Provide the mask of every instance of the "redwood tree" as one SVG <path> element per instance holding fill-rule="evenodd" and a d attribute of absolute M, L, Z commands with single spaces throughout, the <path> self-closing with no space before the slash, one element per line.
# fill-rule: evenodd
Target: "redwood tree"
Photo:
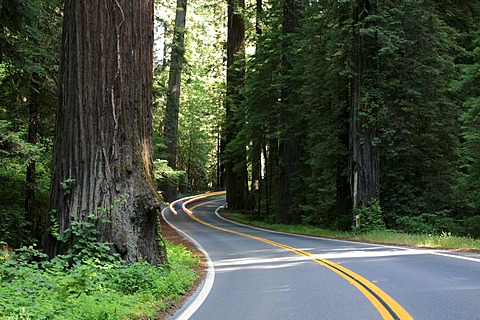
<path fill-rule="evenodd" d="M 165 116 L 164 135 L 166 146 L 166 155 L 168 164 L 171 168 L 176 169 L 176 161 L 178 138 L 178 128 L 179 112 L 180 96 L 181 74 L 183 69 L 185 48 L 184 47 L 187 0 L 177 0 L 177 4 L 175 20 L 174 33 L 171 56 L 171 62 L 169 74 L 169 90 L 167 98 L 167 102 Z"/>
<path fill-rule="evenodd" d="M 177 152 L 179 125 L 180 95 L 181 89 L 181 78 L 184 61 L 185 50 L 184 46 L 185 40 L 185 26 L 186 20 L 187 0 L 177 0 L 174 31 L 174 35 L 171 54 L 171 65 L 170 63 L 168 90 L 165 113 L 163 136 L 165 140 L 165 155 L 169 166 L 175 170 L 177 167 Z M 163 188 L 165 189 L 165 198 L 169 201 L 173 200 L 177 192 L 176 186 L 166 184 Z"/>
<path fill-rule="evenodd" d="M 371 15 L 374 8 L 369 0 L 354 1 L 353 16 L 354 30 L 353 34 L 354 40 L 353 61 L 354 73 L 351 81 L 351 98 L 349 143 L 350 153 L 349 169 L 351 192 L 353 199 L 353 211 L 368 203 L 372 199 L 379 199 L 379 151 L 376 142 L 378 138 L 378 126 L 377 119 L 380 106 L 378 96 L 376 92 L 376 67 L 374 59 L 375 35 L 362 33 L 362 29 L 366 30 L 369 26 L 366 18 Z"/>
<path fill-rule="evenodd" d="M 229 209 L 245 209 L 247 206 L 247 195 L 248 191 L 247 178 L 246 155 L 246 146 L 240 141 L 234 140 L 246 122 L 240 108 L 243 99 L 241 93 L 244 85 L 245 75 L 245 23 L 243 19 L 241 10 L 245 9 L 245 4 L 244 0 L 228 0 L 228 25 L 227 48 L 227 80 L 226 113 L 225 136 L 227 144 L 226 153 L 224 158 L 225 164 L 226 189 L 227 195 L 227 201 Z"/>
<path fill-rule="evenodd" d="M 158 263 L 162 258 L 156 241 L 157 231 L 157 220 L 160 209 L 160 200 L 154 186 L 151 145 L 152 131 L 153 21 L 154 0 L 138 1 L 128 0 L 94 1 L 66 0 L 64 9 L 63 44 L 61 60 L 59 93 L 54 150 L 54 157 L 50 204 L 58 222 L 58 230 L 61 235 L 74 221 L 86 221 L 88 214 L 96 214 L 111 221 L 100 226 L 99 240 L 113 243 L 113 251 L 118 253 L 129 263 L 143 259 L 151 263 Z M 71 244 L 58 241 L 52 236 L 48 236 L 45 248 L 50 257 L 66 252 Z M 116 200 L 122 198 L 126 200 L 112 207 Z"/>
<path fill-rule="evenodd" d="M 282 43 L 282 74 L 280 116 L 280 124 L 283 130 L 279 144 L 279 179 L 276 222 L 287 224 L 292 223 L 294 219 L 290 208 L 293 202 L 294 192 L 294 180 L 297 173 L 300 156 L 300 147 L 299 130 L 295 126 L 298 122 L 298 114 L 294 109 L 298 99 L 295 88 L 296 82 L 292 74 L 295 58 L 293 37 L 298 31 L 300 22 L 301 6 L 300 2 L 296 0 L 283 0 Z"/>

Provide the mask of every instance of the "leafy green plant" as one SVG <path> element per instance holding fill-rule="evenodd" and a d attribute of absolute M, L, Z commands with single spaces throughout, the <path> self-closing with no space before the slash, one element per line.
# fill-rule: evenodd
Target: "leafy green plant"
<path fill-rule="evenodd" d="M 1 262 L 7 259 L 9 255 L 7 244 L 6 242 L 0 241 L 0 262 Z"/>
<path fill-rule="evenodd" d="M 143 262 L 128 265 L 118 262 L 90 263 L 69 265 L 68 256 L 60 256 L 48 261 L 46 255 L 32 247 L 24 247 L 15 251 L 5 259 L 0 259 L 0 313 L 4 318 L 12 319 L 121 319 L 154 318 L 156 313 L 168 309 L 172 301 L 178 300 L 199 276 L 195 269 L 201 261 L 183 246 L 177 246 L 166 242 L 171 264 L 154 266 Z"/>
<path fill-rule="evenodd" d="M 430 234 L 412 234 L 391 230 L 381 230 L 365 233 L 330 230 L 313 226 L 297 225 L 291 225 L 271 224 L 261 221 L 252 220 L 243 214 L 235 213 L 228 213 L 227 218 L 231 219 L 235 221 L 258 227 L 284 232 L 313 236 L 337 239 L 341 239 L 355 241 L 379 243 L 400 245 L 435 248 L 454 249 L 480 250 L 480 239 L 475 239 L 471 237 L 459 237 L 446 233 L 438 235 Z"/>
<path fill-rule="evenodd" d="M 153 318 L 158 311 L 167 309 L 172 300 L 177 300 L 183 295 L 199 276 L 197 270 L 200 260 L 183 247 L 178 247 L 166 242 L 166 246 L 169 253 L 169 264 L 153 266 L 145 262 L 139 262 L 129 265 L 123 263 L 118 255 L 110 253 L 111 243 L 98 241 L 98 225 L 110 222 L 102 217 L 126 198 L 122 197 L 110 206 L 97 210 L 97 214 L 89 214 L 85 221 L 73 221 L 68 229 L 60 235 L 57 223 L 54 234 L 61 241 L 71 243 L 67 254 L 58 256 L 49 261 L 47 255 L 31 246 L 18 249 L 10 254 L 6 254 L 6 242 L 0 243 L 0 280 L 2 284 L 0 288 L 0 315 L 9 318 L 32 319 L 112 319 Z"/>
<path fill-rule="evenodd" d="M 383 220 L 381 207 L 379 201 L 376 199 L 372 199 L 365 205 L 358 209 L 357 214 L 360 219 L 360 223 L 357 229 L 360 232 L 370 232 L 380 230 L 385 230 L 386 228 L 385 224 Z"/>
<path fill-rule="evenodd" d="M 63 235 L 59 236 L 59 240 L 66 242 L 71 242 L 71 247 L 67 254 L 67 256 L 71 258 L 75 264 L 80 264 L 101 263 L 106 261 L 110 262 L 114 260 L 119 260 L 119 255 L 112 255 L 109 253 L 112 244 L 108 242 L 101 242 L 97 240 L 99 232 L 97 228 L 98 222 L 109 223 L 109 221 L 102 219 L 94 214 L 89 214 L 86 221 L 75 221 L 71 222 L 71 226 L 65 231 Z"/>
<path fill-rule="evenodd" d="M 480 216 L 478 215 L 476 216 L 470 217 L 464 220 L 464 227 L 466 231 L 469 235 L 473 237 L 480 238 Z"/>
<path fill-rule="evenodd" d="M 0 205 L 0 241 L 5 241 L 10 245 L 16 247 L 22 244 L 23 241 L 28 238 L 28 222 L 26 221 L 24 208 L 20 207 L 18 203 L 10 204 Z"/>
<path fill-rule="evenodd" d="M 186 184 L 186 175 L 185 171 L 179 171 L 175 170 L 168 166 L 166 160 L 156 159 L 154 162 L 155 171 L 154 172 L 158 187 L 161 191 L 164 188 L 171 188 L 178 189 Z"/>
<path fill-rule="evenodd" d="M 461 221 L 452 217 L 450 211 L 446 210 L 442 210 L 442 211 L 430 213 L 423 213 L 417 216 L 408 216 L 398 217 L 396 220 L 397 228 L 403 231 L 414 234 L 434 234 L 432 235 L 448 234 L 448 233 L 459 236 L 474 235 L 475 233 L 475 219 L 469 220 Z M 469 223 L 466 221 L 473 222 L 472 228 L 469 228 Z"/>
<path fill-rule="evenodd" d="M 60 183 L 61 186 L 63 190 L 65 196 L 69 195 L 72 189 L 74 184 L 75 184 L 76 180 L 71 178 L 68 178 L 61 182 Z"/>
<path fill-rule="evenodd" d="M 436 232 L 432 224 L 428 222 L 428 214 L 423 214 L 419 216 L 405 216 L 399 217 L 395 220 L 399 229 L 405 232 L 415 234 L 431 234 Z"/>
<path fill-rule="evenodd" d="M 75 264 L 89 264 L 94 263 L 96 264 L 108 262 L 119 261 L 120 259 L 119 254 L 110 254 L 112 243 L 98 241 L 98 236 L 99 232 L 98 228 L 100 224 L 110 223 L 111 222 L 103 217 L 111 210 L 127 199 L 123 194 L 120 198 L 115 200 L 112 204 L 107 207 L 102 207 L 97 209 L 97 214 L 91 213 L 87 215 L 86 220 L 80 221 L 73 220 L 68 228 L 60 235 L 58 228 L 59 224 L 55 217 L 51 215 L 51 233 L 60 241 L 71 245 L 65 257 L 70 260 Z"/>

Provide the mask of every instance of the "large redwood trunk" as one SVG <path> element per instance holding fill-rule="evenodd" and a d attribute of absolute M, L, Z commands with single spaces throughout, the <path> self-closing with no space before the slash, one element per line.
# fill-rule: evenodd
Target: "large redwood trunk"
<path fill-rule="evenodd" d="M 66 0 L 65 3 L 59 97 L 54 150 L 54 164 L 51 191 L 50 208 L 55 211 L 60 233 L 68 228 L 73 220 L 84 221 L 89 213 L 102 215 L 112 222 L 99 226 L 101 231 L 99 240 L 113 242 L 113 251 L 118 253 L 129 263 L 142 259 L 155 264 L 161 260 L 156 240 L 158 215 L 160 210 L 160 200 L 154 186 L 151 145 L 152 135 L 153 19 L 153 1 L 116 0 L 100 1 Z M 63 253 L 70 247 L 48 236 L 45 249 L 51 257 Z M 109 206 L 122 197 L 127 199 L 115 206 L 112 210 L 98 210 Z"/>
<path fill-rule="evenodd" d="M 352 93 L 352 98 L 349 141 L 350 149 L 349 174 L 351 192 L 353 199 L 353 211 L 368 203 L 372 199 L 379 199 L 379 149 L 374 143 L 378 136 L 377 111 L 375 107 L 376 102 L 372 93 L 375 89 L 375 67 L 373 59 L 375 37 L 362 35 L 358 29 L 368 27 L 364 19 L 372 12 L 373 8 L 369 0 L 356 0 L 353 12 L 353 19 L 355 27 L 354 34 L 354 45 L 353 60 L 355 69 L 351 87 Z M 370 97 L 367 96 L 366 92 L 370 90 Z"/>

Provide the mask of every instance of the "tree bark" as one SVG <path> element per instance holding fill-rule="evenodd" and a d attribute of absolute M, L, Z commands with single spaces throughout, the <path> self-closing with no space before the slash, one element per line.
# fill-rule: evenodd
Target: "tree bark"
<path fill-rule="evenodd" d="M 37 237 L 38 228 L 37 226 L 38 218 L 35 213 L 35 201 L 36 165 L 36 161 L 32 161 L 27 165 L 26 174 L 25 206 L 27 220 L 30 224 L 30 233 L 32 237 Z M 36 73 L 32 75 L 30 101 L 28 106 L 29 112 L 28 129 L 27 142 L 31 144 L 38 144 L 38 121 L 39 117 L 38 98 L 38 89 L 39 77 Z"/>
<path fill-rule="evenodd" d="M 262 34 L 262 28 L 261 21 L 263 17 L 263 0 L 256 0 L 256 19 L 255 23 L 256 35 L 259 36 Z"/>
<path fill-rule="evenodd" d="M 171 57 L 171 63 L 169 75 L 169 93 L 167 97 L 167 103 L 165 117 L 164 135 L 167 147 L 166 151 L 168 164 L 171 168 L 176 169 L 176 159 L 178 136 L 178 122 L 180 101 L 181 83 L 181 75 L 183 67 L 184 55 L 184 39 L 186 18 L 187 0 L 177 0 L 177 4 L 175 21 L 174 34 Z"/>
<path fill-rule="evenodd" d="M 298 132 L 294 125 L 296 113 L 293 110 L 293 106 L 296 101 L 294 85 L 293 81 L 289 80 L 289 76 L 292 70 L 294 56 L 292 50 L 292 42 L 291 38 L 292 34 L 296 33 L 299 25 L 299 13 L 300 5 L 297 0 L 285 0 L 283 3 L 283 32 L 284 37 L 282 45 L 282 75 L 284 76 L 281 91 L 280 127 L 284 128 L 279 144 L 279 154 L 280 158 L 279 167 L 279 183 L 277 205 L 277 215 L 276 219 L 277 223 L 290 224 L 292 220 L 290 209 L 293 197 L 293 188 L 292 181 L 295 176 L 300 155 L 300 144 L 297 136 Z"/>
<path fill-rule="evenodd" d="M 244 85 L 245 73 L 245 25 L 240 10 L 245 9 L 245 4 L 244 0 L 228 0 L 228 24 L 227 47 L 227 83 L 225 136 L 227 144 L 225 158 L 224 156 L 225 164 L 226 189 L 228 208 L 242 210 L 246 208 L 248 190 L 246 160 L 246 146 L 238 145 L 234 143 L 235 138 L 240 131 L 245 120 L 239 109 L 242 102 L 242 98 L 241 91 Z"/>
<path fill-rule="evenodd" d="M 66 0 L 64 9 L 63 42 L 60 71 L 59 103 L 57 113 L 50 206 L 55 211 L 60 233 L 64 232 L 73 221 L 85 221 L 89 214 L 99 215 L 112 221 L 100 226 L 99 240 L 113 243 L 113 251 L 118 253 L 129 263 L 144 260 L 154 264 L 160 262 L 161 258 L 156 238 L 159 233 L 157 218 L 160 211 L 160 200 L 154 185 L 152 158 L 152 134 L 153 24 L 153 0 L 142 1 L 124 0 L 96 1 Z M 48 235 L 44 249 L 51 256 L 66 252 L 70 244 L 57 241 L 53 236 Z M 107 209 L 123 196 L 127 199 L 109 210 L 99 210 L 99 208 Z"/>
<path fill-rule="evenodd" d="M 174 34 L 171 57 L 171 62 L 169 74 L 169 91 L 167 96 L 163 135 L 165 140 L 166 148 L 166 159 L 168 164 L 172 169 L 176 169 L 177 148 L 178 140 L 178 127 L 180 103 L 181 83 L 181 77 L 184 61 L 184 41 L 186 18 L 187 0 L 177 0 L 176 14 L 175 19 Z M 174 186 L 166 186 L 165 194 L 167 199 L 171 202 L 177 192 Z"/>
<path fill-rule="evenodd" d="M 354 34 L 354 50 L 353 54 L 354 70 L 351 87 L 352 99 L 350 122 L 349 146 L 350 151 L 349 172 L 349 177 L 351 192 L 353 199 L 353 214 L 355 215 L 356 210 L 362 206 L 367 204 L 371 199 L 378 199 L 379 195 L 379 151 L 375 143 L 378 133 L 378 125 L 375 120 L 376 114 L 376 110 L 372 107 L 376 101 L 369 100 L 365 93 L 367 89 L 374 90 L 374 83 L 372 74 L 374 73 L 373 52 L 374 45 L 372 37 L 363 36 L 358 30 L 369 26 L 365 24 L 364 20 L 371 12 L 373 8 L 369 0 L 357 0 L 353 10 Z"/>
<path fill-rule="evenodd" d="M 278 195 L 278 177 L 279 155 L 279 145 L 278 141 L 275 137 L 271 137 L 267 140 L 268 146 L 265 147 L 264 152 L 266 155 L 266 172 L 265 176 L 266 184 L 266 215 L 269 216 L 271 212 L 273 199 L 274 195 Z"/>

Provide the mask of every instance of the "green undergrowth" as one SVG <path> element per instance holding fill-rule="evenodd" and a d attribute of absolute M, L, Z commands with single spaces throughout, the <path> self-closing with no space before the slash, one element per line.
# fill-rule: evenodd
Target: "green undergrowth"
<path fill-rule="evenodd" d="M 240 223 L 271 230 L 289 233 L 328 238 L 346 240 L 386 244 L 424 248 L 428 248 L 452 250 L 480 251 L 480 239 L 454 236 L 449 233 L 433 234 L 410 234 L 389 230 L 376 230 L 368 232 L 349 231 L 340 231 L 324 229 L 309 225 L 291 225 L 271 224 L 264 222 L 250 219 L 247 215 L 236 213 L 224 213 L 223 215 L 227 218 Z"/>
<path fill-rule="evenodd" d="M 167 265 L 152 266 L 145 262 L 139 262 L 128 266 L 117 259 L 106 262 L 87 260 L 71 266 L 62 256 L 49 261 L 44 254 L 31 247 L 24 247 L 9 254 L 6 250 L 0 250 L 0 319 L 147 319 L 156 319 L 161 312 L 169 309 L 173 302 L 178 300 L 184 295 L 199 276 L 197 270 L 200 260 L 183 246 L 177 246 L 167 242 L 169 261 Z"/>

